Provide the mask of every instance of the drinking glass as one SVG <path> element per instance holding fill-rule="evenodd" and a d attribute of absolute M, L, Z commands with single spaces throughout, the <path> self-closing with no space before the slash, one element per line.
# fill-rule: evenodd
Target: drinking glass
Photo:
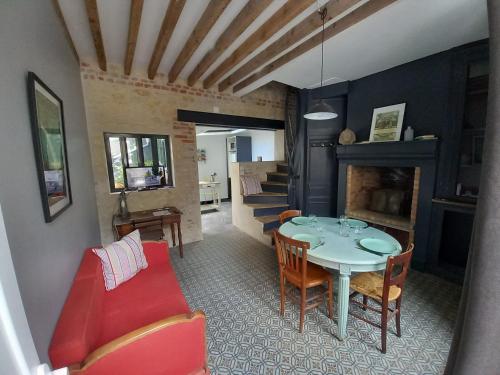
<path fill-rule="evenodd" d="M 347 237 L 349 237 L 350 227 L 346 218 L 344 217 L 345 218 L 341 219 L 339 232 L 340 236 Z"/>

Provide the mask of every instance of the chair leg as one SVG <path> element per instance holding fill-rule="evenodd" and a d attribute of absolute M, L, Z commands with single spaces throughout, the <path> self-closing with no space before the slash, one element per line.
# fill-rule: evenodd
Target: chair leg
<path fill-rule="evenodd" d="M 363 300 L 362 298 L 363 304 L 362 310 L 363 309 L 365 311 L 368 309 L 366 308 L 368 301 L 368 297 L 364 295 L 363 296 Z"/>
<path fill-rule="evenodd" d="M 328 315 L 331 320 L 333 317 L 333 280 L 331 277 L 328 281 L 328 302 L 327 300 L 328 306 Z"/>
<path fill-rule="evenodd" d="M 395 315 L 396 320 L 396 324 L 397 336 L 400 337 L 401 337 L 401 328 L 400 324 L 401 308 L 401 297 L 396 300 L 396 317 Z"/>
<path fill-rule="evenodd" d="M 304 318 L 305 313 L 306 295 L 306 288 L 301 288 L 300 310 L 299 332 L 301 333 L 303 332 Z"/>
<path fill-rule="evenodd" d="M 283 316 L 284 316 L 285 306 L 285 293 L 284 278 L 281 274 L 280 276 L 280 315 Z"/>
<path fill-rule="evenodd" d="M 387 329 L 388 307 L 388 304 L 385 300 L 382 305 L 381 327 L 381 342 L 382 346 L 381 350 L 384 355 L 386 353 L 386 349 Z"/>

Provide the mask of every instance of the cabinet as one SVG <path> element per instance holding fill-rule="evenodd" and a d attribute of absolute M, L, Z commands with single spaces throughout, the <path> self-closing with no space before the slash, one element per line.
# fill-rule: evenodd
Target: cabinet
<path fill-rule="evenodd" d="M 230 167 L 230 163 L 235 162 L 252 162 L 252 138 L 249 136 L 233 136 L 226 139 L 227 149 L 227 160 L 228 192 L 228 196 L 231 200 L 231 188 Z"/>
<path fill-rule="evenodd" d="M 247 136 L 233 136 L 227 138 L 227 142 L 228 162 L 252 162 L 252 141 L 251 137 Z"/>
<path fill-rule="evenodd" d="M 464 275 L 473 228 L 476 201 L 478 196 L 481 170 L 484 134 L 487 106 L 489 65 L 488 50 L 488 43 L 483 42 L 456 52 L 452 64 L 452 76 L 450 96 L 450 104 L 451 128 L 446 130 L 449 135 L 447 146 L 442 151 L 441 158 L 442 171 L 436 189 L 436 196 L 432 204 L 432 218 L 429 228 L 431 234 L 426 269 L 438 275 L 460 283 Z"/>

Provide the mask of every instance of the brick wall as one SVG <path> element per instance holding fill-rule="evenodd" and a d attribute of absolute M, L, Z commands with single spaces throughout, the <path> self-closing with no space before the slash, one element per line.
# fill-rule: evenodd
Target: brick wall
<path fill-rule="evenodd" d="M 177 109 L 212 112 L 215 106 L 219 108 L 220 113 L 282 120 L 284 116 L 284 87 L 278 84 L 270 84 L 243 97 L 238 97 L 226 92 L 220 93 L 215 90 L 205 90 L 199 87 L 189 87 L 185 82 L 169 84 L 167 77 L 160 73 L 154 82 L 141 75 L 124 76 L 122 66 L 110 65 L 107 72 L 102 72 L 98 67 L 82 62 L 81 70 L 92 159 L 94 178 L 102 242 L 107 243 L 113 240 L 111 228 L 112 214 L 118 210 L 118 195 L 110 193 L 104 147 L 103 132 L 166 134 L 171 135 L 175 188 L 133 193 L 128 194 L 129 209 L 133 211 L 171 205 L 175 205 L 184 212 L 182 228 L 185 243 L 202 239 L 199 200 L 198 174 L 196 156 L 195 124 L 176 121 Z"/>

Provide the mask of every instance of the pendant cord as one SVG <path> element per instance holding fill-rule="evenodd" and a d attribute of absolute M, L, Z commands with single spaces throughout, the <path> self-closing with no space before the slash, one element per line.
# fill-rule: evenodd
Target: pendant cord
<path fill-rule="evenodd" d="M 320 91 L 322 91 L 323 83 L 323 77 L 324 57 L 324 40 L 325 24 L 325 20 L 327 13 L 327 8 L 325 7 L 318 12 L 320 13 L 322 21 L 322 31 L 321 52 L 321 72 L 320 87 Z"/>

